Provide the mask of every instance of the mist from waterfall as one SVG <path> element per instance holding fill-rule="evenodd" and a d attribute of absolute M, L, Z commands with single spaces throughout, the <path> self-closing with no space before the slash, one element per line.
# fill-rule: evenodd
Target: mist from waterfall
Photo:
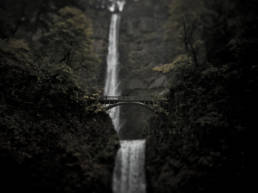
<path fill-rule="evenodd" d="M 121 146 L 117 154 L 113 176 L 113 193 L 146 193 L 145 172 L 144 168 L 145 158 L 145 140 L 122 140 L 120 142 Z M 118 49 L 119 35 L 119 28 L 121 16 L 120 14 L 123 10 L 125 5 L 125 0 L 109 0 L 110 4 L 108 8 L 112 13 L 109 32 L 109 43 L 107 59 L 107 68 L 105 84 L 104 93 L 105 96 L 120 96 L 119 81 L 119 53 Z M 120 109 L 121 108 L 117 107 L 112 109 L 108 112 L 112 120 L 115 130 L 119 133 L 120 127 Z"/>

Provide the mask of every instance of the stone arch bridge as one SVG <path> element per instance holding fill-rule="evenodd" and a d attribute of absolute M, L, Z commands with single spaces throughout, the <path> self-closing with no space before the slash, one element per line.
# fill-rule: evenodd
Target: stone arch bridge
<path fill-rule="evenodd" d="M 104 110 L 106 111 L 118 106 L 129 105 L 138 105 L 148 109 L 151 111 L 155 112 L 155 113 L 165 109 L 167 109 L 167 99 L 165 98 L 158 98 L 142 96 L 103 96 L 101 97 L 100 97 L 92 99 L 88 99 L 89 102 L 96 103 L 96 102 L 104 105 Z"/>

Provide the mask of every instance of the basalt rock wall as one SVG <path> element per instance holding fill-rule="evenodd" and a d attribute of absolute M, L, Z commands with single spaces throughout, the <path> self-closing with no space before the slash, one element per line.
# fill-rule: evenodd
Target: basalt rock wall
<path fill-rule="evenodd" d="M 168 78 L 164 74 L 153 71 L 153 67 L 169 62 L 171 55 L 171 44 L 166 39 L 166 27 L 169 7 L 168 6 L 168 0 L 157 1 L 153 0 L 128 0 L 122 13 L 122 17 L 120 27 L 119 50 L 120 54 L 120 71 L 119 75 L 120 81 L 120 88 L 123 96 L 141 96 L 166 95 L 169 85 Z M 93 40 L 94 48 L 100 60 L 101 58 L 101 69 L 99 75 L 99 86 L 104 88 L 104 84 L 106 69 L 106 59 L 108 44 L 108 36 L 111 13 L 107 10 L 107 1 L 96 1 L 92 3 L 84 3 L 86 14 L 91 18 L 93 26 Z M 121 106 L 121 125 L 120 136 L 123 138 L 140 138 L 144 136 L 145 130 L 149 127 L 148 118 L 153 115 L 153 113 L 139 106 Z"/>

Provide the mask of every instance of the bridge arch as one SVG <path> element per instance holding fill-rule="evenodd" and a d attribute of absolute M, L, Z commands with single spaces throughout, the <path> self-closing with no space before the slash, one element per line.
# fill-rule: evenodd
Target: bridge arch
<path fill-rule="evenodd" d="M 115 107 L 125 105 L 138 105 L 143 107 L 154 113 L 156 113 L 153 108 L 149 107 L 151 106 L 145 103 L 141 102 L 134 101 L 136 102 L 119 102 L 112 104 L 111 104 L 107 106 L 106 106 L 105 110 L 107 111 Z"/>
<path fill-rule="evenodd" d="M 86 97 L 86 100 L 88 104 L 94 104 L 98 103 L 103 105 L 101 108 L 102 110 L 107 111 L 115 107 L 125 105 L 137 105 L 142 107 L 152 112 L 153 113 L 159 114 L 163 112 L 165 112 L 158 108 L 155 108 L 159 106 L 163 109 L 166 109 L 167 99 L 165 98 L 157 99 L 153 99 L 153 97 L 145 97 L 147 96 L 142 97 L 136 96 L 137 97 L 131 96 L 103 96 L 99 98 L 93 97 Z"/>

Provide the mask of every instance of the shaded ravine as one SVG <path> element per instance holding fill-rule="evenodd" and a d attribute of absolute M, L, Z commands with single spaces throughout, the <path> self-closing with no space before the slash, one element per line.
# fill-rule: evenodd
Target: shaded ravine
<path fill-rule="evenodd" d="M 113 193 L 145 193 L 146 191 L 145 172 L 144 168 L 145 158 L 145 139 L 141 140 L 121 140 L 120 142 L 121 146 L 117 154 L 113 176 Z M 119 32 L 119 28 L 121 16 L 121 12 L 122 12 L 125 4 L 125 0 L 112 0 L 108 10 L 112 13 L 110 26 L 109 33 L 109 43 L 107 59 L 107 68 L 105 84 L 104 95 L 109 96 L 120 96 L 119 81 L 119 53 L 118 48 Z M 110 110 L 109 114 L 112 120 L 115 129 L 119 134 L 120 126 L 120 109 L 121 108 L 117 107 Z"/>

